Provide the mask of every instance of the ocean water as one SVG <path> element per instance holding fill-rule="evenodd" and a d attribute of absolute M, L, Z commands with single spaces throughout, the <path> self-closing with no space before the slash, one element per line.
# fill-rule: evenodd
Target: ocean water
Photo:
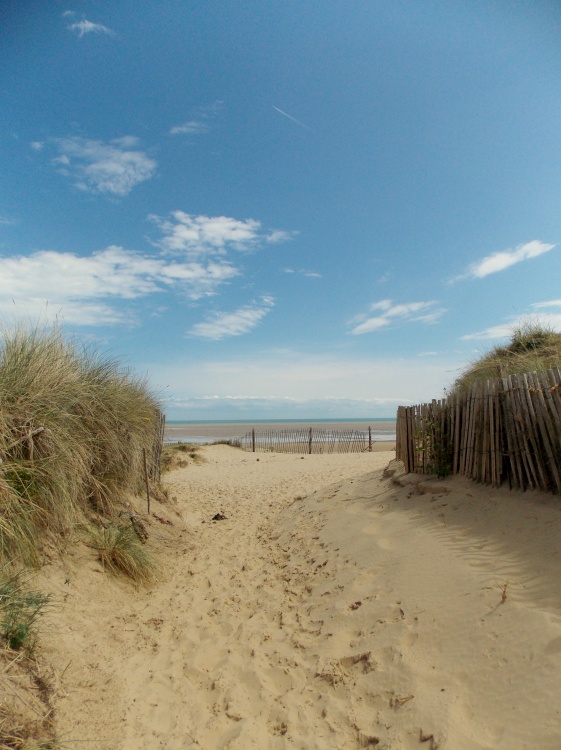
<path fill-rule="evenodd" d="M 287 431 L 305 429 L 332 431 L 355 430 L 367 433 L 370 426 L 373 441 L 395 441 L 396 420 L 389 418 L 375 418 L 371 419 L 327 419 L 305 420 L 301 419 L 253 420 L 234 420 L 212 421 L 192 420 L 188 421 L 170 420 L 166 422 L 164 443 L 188 442 L 197 443 L 206 443 L 218 440 L 226 440 L 242 436 L 254 429 L 258 432 L 263 431 Z"/>

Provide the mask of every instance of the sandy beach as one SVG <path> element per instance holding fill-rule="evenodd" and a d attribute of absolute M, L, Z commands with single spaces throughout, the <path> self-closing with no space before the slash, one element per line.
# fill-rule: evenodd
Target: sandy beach
<path fill-rule="evenodd" d="M 65 746 L 109 750 L 252 749 L 340 750 L 369 747 L 387 750 L 557 750 L 561 745 L 561 505 L 554 496 L 494 490 L 459 479 L 383 476 L 394 453 L 314 455 L 250 454 L 222 445 L 201 448 L 204 460 L 173 471 L 163 477 L 173 501 L 153 503 L 148 544 L 158 557 L 159 577 L 148 589 L 105 574 L 90 548 L 78 547 L 46 566 L 38 576 L 42 590 L 53 592 L 53 607 L 42 625 L 41 650 L 51 665 L 57 731 Z"/>

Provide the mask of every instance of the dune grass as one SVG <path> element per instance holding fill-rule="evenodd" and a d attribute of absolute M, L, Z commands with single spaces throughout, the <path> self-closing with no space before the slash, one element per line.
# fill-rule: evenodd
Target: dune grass
<path fill-rule="evenodd" d="M 145 583 L 151 579 L 155 569 L 155 563 L 132 525 L 124 525 L 112 524 L 105 528 L 95 528 L 90 533 L 89 544 L 98 551 L 99 558 L 105 568 L 113 573 L 122 573 L 136 582 Z"/>
<path fill-rule="evenodd" d="M 161 460 L 161 467 L 163 472 L 171 471 L 172 469 L 185 467 L 191 463 L 198 464 L 206 462 L 200 451 L 202 447 L 201 444 L 185 443 L 178 443 L 166 444 L 163 448 Z"/>
<path fill-rule="evenodd" d="M 47 535 L 62 538 L 91 512 L 107 517 L 115 515 L 127 493 L 141 491 L 143 484 L 143 447 L 150 455 L 155 443 L 159 412 L 158 403 L 145 382 L 115 361 L 64 337 L 58 329 L 29 329 L 21 327 L 0 336 L 0 558 L 33 565 L 39 563 L 42 539 Z"/>
<path fill-rule="evenodd" d="M 546 370 L 556 366 L 561 366 L 561 333 L 556 332 L 552 328 L 538 320 L 526 320 L 513 330 L 510 342 L 505 346 L 496 346 L 471 364 L 454 383 L 451 390 L 452 393 L 462 393 L 467 391 L 472 383 L 497 378 L 503 378 L 509 375 L 513 374 Z"/>
<path fill-rule="evenodd" d="M 4 569 L 0 574 L 0 633 L 10 649 L 17 651 L 23 648 L 30 649 L 34 642 L 34 627 L 37 619 L 44 611 L 50 597 L 40 592 L 28 590 L 27 581 L 21 571 L 15 574 L 6 574 Z"/>

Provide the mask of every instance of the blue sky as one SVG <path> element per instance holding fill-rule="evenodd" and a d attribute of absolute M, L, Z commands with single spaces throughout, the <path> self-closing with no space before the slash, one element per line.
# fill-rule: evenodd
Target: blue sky
<path fill-rule="evenodd" d="M 7 2 L 0 9 L 0 318 L 8 327 L 16 320 L 45 323 L 56 319 L 69 334 L 86 340 L 148 377 L 171 419 L 333 418 L 394 416 L 397 405 L 439 398 L 461 369 L 488 347 L 505 339 L 519 320 L 531 315 L 561 330 L 561 6 L 556 2 L 452 0 L 448 2 L 337 0 L 137 1 Z"/>

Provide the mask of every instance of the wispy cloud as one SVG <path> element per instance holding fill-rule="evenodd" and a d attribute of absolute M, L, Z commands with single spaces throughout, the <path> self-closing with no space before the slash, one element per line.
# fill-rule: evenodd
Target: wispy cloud
<path fill-rule="evenodd" d="M 200 135 L 206 133 L 211 129 L 213 120 L 218 114 L 222 107 L 223 103 L 220 99 L 211 104 L 200 107 L 195 111 L 193 117 L 182 123 L 174 126 L 169 129 L 169 134 L 174 135 Z"/>
<path fill-rule="evenodd" d="M 281 230 L 266 230 L 259 221 L 252 219 L 239 220 L 232 217 L 195 215 L 178 210 L 173 212 L 167 218 L 151 214 L 148 218 L 160 229 L 161 237 L 152 243 L 165 254 L 180 256 L 187 261 L 189 266 L 200 268 L 204 275 L 204 284 L 193 284 L 190 289 L 190 295 L 193 299 L 214 294 L 220 285 L 241 273 L 228 256 L 232 251 L 239 252 L 255 251 L 264 245 L 289 240 L 294 234 Z"/>
<path fill-rule="evenodd" d="M 523 261 L 535 258 L 554 249 L 556 245 L 542 242 L 538 240 L 536 240 L 520 245 L 515 248 L 495 252 L 470 265 L 465 273 L 451 280 L 453 282 L 467 278 L 483 278 L 487 276 L 504 270 Z"/>
<path fill-rule="evenodd" d="M 127 302 L 150 295 L 174 291 L 190 298 L 197 298 L 214 290 L 216 286 L 237 274 L 236 270 L 226 265 L 172 262 L 162 257 L 152 257 L 116 246 L 112 246 L 88 256 L 82 256 L 50 250 L 37 252 L 28 256 L 0 257 L 0 314 L 13 312 L 13 304 L 22 305 L 28 314 L 42 314 L 48 307 L 53 314 L 60 312 L 67 322 L 83 325 L 98 325 L 123 323 L 132 320 L 132 314 L 126 305 L 115 306 L 113 301 Z"/>
<path fill-rule="evenodd" d="M 208 321 L 195 324 L 189 331 L 189 335 L 215 340 L 220 340 L 226 337 L 242 335 L 248 333 L 260 323 L 274 305 L 274 299 L 269 296 L 262 298 L 259 303 L 244 306 L 233 312 L 217 312 L 211 315 Z"/>
<path fill-rule="evenodd" d="M 174 126 L 170 129 L 169 133 L 173 135 L 181 134 L 182 135 L 197 135 L 205 133 L 210 129 L 210 125 L 206 122 L 194 120 L 190 120 L 178 125 Z"/>
<path fill-rule="evenodd" d="M 240 220 L 223 216 L 192 215 L 179 210 L 171 213 L 168 219 L 152 215 L 148 217 L 159 226 L 163 235 L 162 239 L 155 244 L 167 252 L 181 253 L 197 257 L 208 255 L 225 255 L 228 250 L 247 251 L 254 249 L 263 243 L 275 243 L 289 239 L 292 235 L 288 232 L 276 230 L 272 231 L 265 231 L 260 222 L 253 219 Z"/>
<path fill-rule="evenodd" d="M 313 132 L 310 127 L 294 117 L 276 106 L 272 105 L 273 109 L 296 124 L 305 129 Z"/>
<path fill-rule="evenodd" d="M 84 20 L 73 22 L 67 27 L 70 31 L 75 32 L 78 36 L 80 38 L 87 34 L 102 34 L 110 36 L 115 36 L 115 32 L 111 29 L 99 23 L 95 23 L 84 19 Z M 63 16 L 69 17 L 66 11 Z"/>
<path fill-rule="evenodd" d="M 151 158 L 143 151 L 138 148 L 139 140 L 131 135 L 105 142 L 78 137 L 58 139 L 54 141 L 60 155 L 53 160 L 60 173 L 73 179 L 78 188 L 85 191 L 121 196 L 125 196 L 137 185 L 153 176 L 157 167 L 157 162 Z"/>
<path fill-rule="evenodd" d="M 302 275 L 308 278 L 318 279 L 323 278 L 322 274 L 317 272 L 304 269 L 300 269 L 296 270 L 292 268 L 284 268 L 282 272 L 289 274 L 296 274 Z"/>
<path fill-rule="evenodd" d="M 554 308 L 561 307 L 561 299 L 556 299 L 532 304 L 532 308 L 537 309 L 544 309 L 552 307 Z"/>
<path fill-rule="evenodd" d="M 368 313 L 359 315 L 354 320 L 359 323 L 349 332 L 355 336 L 380 330 L 398 322 L 403 323 L 415 322 L 432 323 L 436 322 L 447 310 L 436 307 L 437 301 L 415 302 L 400 304 L 395 304 L 390 300 L 386 299 L 370 305 Z M 370 312 L 377 312 L 375 316 L 369 316 Z"/>

